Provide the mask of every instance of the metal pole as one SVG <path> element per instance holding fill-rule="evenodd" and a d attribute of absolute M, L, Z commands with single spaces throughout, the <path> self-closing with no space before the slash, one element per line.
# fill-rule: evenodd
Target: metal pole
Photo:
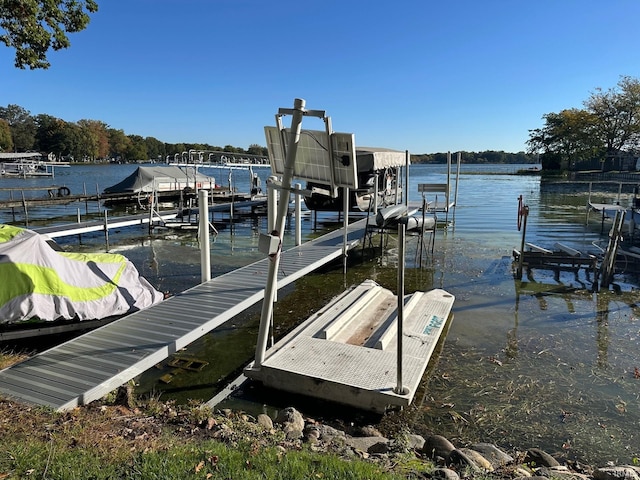
<path fill-rule="evenodd" d="M 267 203 L 267 230 L 270 234 L 275 228 L 275 216 L 277 208 L 277 192 L 275 188 L 275 183 L 277 180 L 276 176 L 273 175 L 267 178 L 267 190 L 268 194 Z"/>
<path fill-rule="evenodd" d="M 349 200 L 349 187 L 343 187 L 343 206 L 344 210 L 343 231 L 343 274 L 347 275 L 346 274 L 347 270 L 347 251 L 348 229 L 348 222 Z"/>
<path fill-rule="evenodd" d="M 109 249 L 109 235 L 108 216 L 108 212 L 105 208 L 104 213 L 104 228 L 105 234 L 106 250 L 108 253 Z"/>
<path fill-rule="evenodd" d="M 405 150 L 406 159 L 405 160 L 405 185 L 403 186 L 405 202 L 405 206 L 408 206 L 409 186 L 409 171 L 410 159 L 410 155 L 408 150 Z"/>
<path fill-rule="evenodd" d="M 211 278 L 210 247 L 209 238 L 209 224 L 208 217 L 209 213 L 208 202 L 208 193 L 205 189 L 198 191 L 199 201 L 199 228 L 200 238 L 201 260 L 201 283 L 208 282 Z"/>
<path fill-rule="evenodd" d="M 379 180 L 379 175 L 377 171 L 376 171 L 374 175 L 374 188 L 373 209 L 373 215 L 377 215 L 378 208 L 379 188 L 378 182 Z"/>
<path fill-rule="evenodd" d="M 404 275 L 405 253 L 405 236 L 406 226 L 403 221 L 398 224 L 399 245 L 398 256 L 398 271 L 397 316 L 397 384 L 394 392 L 399 395 L 406 395 L 409 393 L 408 388 L 403 386 L 403 319 L 404 295 Z"/>
<path fill-rule="evenodd" d="M 301 184 L 297 183 L 295 186 L 296 193 L 295 191 L 295 243 L 297 247 L 301 245 L 301 192 Z"/>
<path fill-rule="evenodd" d="M 281 189 L 282 196 L 278 205 L 278 212 L 275 227 L 271 234 L 276 235 L 282 240 L 288 206 L 288 202 L 294 170 L 294 166 L 304 112 L 305 103 L 304 99 L 295 99 L 290 131 L 289 146 L 287 150 Z M 268 330 L 273 311 L 273 301 L 277 287 L 277 276 L 280 260 L 280 251 L 271 257 L 261 314 L 261 319 L 256 348 L 256 354 L 253 368 L 259 369 L 264 360 L 268 338 Z"/>

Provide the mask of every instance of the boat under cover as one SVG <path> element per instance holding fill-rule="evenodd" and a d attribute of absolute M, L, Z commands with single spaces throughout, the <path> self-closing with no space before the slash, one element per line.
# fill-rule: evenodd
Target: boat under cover
<path fill-rule="evenodd" d="M 88 254 L 57 251 L 48 243 L 46 238 L 31 230 L 8 225 L 0 225 L 0 278 L 6 279 L 0 285 L 0 325 L 16 324 L 30 320 L 50 321 L 63 320 L 92 320 L 122 315 L 146 308 L 163 300 L 164 294 L 157 290 L 144 278 L 140 276 L 135 266 L 123 255 L 106 253 Z"/>
<path fill-rule="evenodd" d="M 120 182 L 105 189 L 104 193 L 108 194 L 129 193 L 179 192 L 188 189 L 198 190 L 201 189 L 211 189 L 215 188 L 215 178 L 196 172 L 188 172 L 176 166 L 139 166 L 132 174 Z"/>
<path fill-rule="evenodd" d="M 406 152 L 376 147 L 357 147 L 356 152 L 358 186 L 356 190 L 350 190 L 349 209 L 355 211 L 369 211 L 373 205 L 373 199 L 376 189 L 376 178 L 378 185 L 377 207 L 383 207 L 397 203 L 397 195 L 401 197 L 402 193 L 402 187 L 396 188 L 398 177 L 398 169 L 407 163 Z M 343 211 L 343 189 L 339 189 L 336 197 L 315 193 L 328 187 L 308 182 L 307 190 L 317 190 L 313 194 L 304 198 L 305 204 L 310 210 L 329 211 Z"/>

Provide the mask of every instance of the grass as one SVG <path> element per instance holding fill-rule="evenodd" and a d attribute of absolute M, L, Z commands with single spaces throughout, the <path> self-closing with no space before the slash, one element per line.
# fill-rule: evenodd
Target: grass
<path fill-rule="evenodd" d="M 0 399 L 0 480 L 29 478 L 64 479 L 175 479 L 190 478 L 213 479 L 378 479 L 423 478 L 419 472 L 434 468 L 430 463 L 419 461 L 414 454 L 397 455 L 392 461 L 367 461 L 337 444 L 327 451 L 314 451 L 318 447 L 298 441 L 289 441 L 280 429 L 267 430 L 241 413 L 214 413 L 195 403 L 180 407 L 150 399 L 138 407 L 130 408 L 120 405 L 91 405 L 60 413 L 41 407 L 33 407 Z"/>

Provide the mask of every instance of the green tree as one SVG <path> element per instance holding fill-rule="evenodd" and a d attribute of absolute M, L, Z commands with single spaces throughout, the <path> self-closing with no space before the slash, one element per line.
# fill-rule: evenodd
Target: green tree
<path fill-rule="evenodd" d="M 638 146 L 640 138 L 640 81 L 624 75 L 619 81 L 616 87 L 605 91 L 599 88 L 585 101 L 585 106 L 596 118 L 594 132 L 605 147 L 608 155 L 623 150 L 628 150 Z"/>
<path fill-rule="evenodd" d="M 67 131 L 66 126 L 66 122 L 58 118 L 45 114 L 41 114 L 35 117 L 35 122 L 37 127 L 36 134 L 36 145 L 38 150 L 42 152 L 53 153 L 57 158 L 61 158 L 65 151 L 67 144 L 67 140 L 65 136 Z"/>
<path fill-rule="evenodd" d="M 146 145 L 149 158 L 155 161 L 164 161 L 166 154 L 165 144 L 159 140 L 153 137 L 146 137 L 144 140 Z"/>
<path fill-rule="evenodd" d="M 261 156 L 267 156 L 268 154 L 268 149 L 257 144 L 250 144 L 247 150 L 248 155 L 249 154 Z"/>
<path fill-rule="evenodd" d="M 61 158 L 71 161 L 80 162 L 85 154 L 84 146 L 85 142 L 82 130 L 76 123 L 68 122 L 63 122 L 63 131 L 62 135 L 63 139 L 61 149 Z"/>
<path fill-rule="evenodd" d="M 540 153 L 543 168 L 551 170 L 562 169 L 570 169 L 575 165 L 596 155 L 601 151 L 601 145 L 597 137 L 593 135 L 597 119 L 593 114 L 585 110 L 577 109 L 563 110 L 559 113 L 550 113 L 543 116 L 545 123 L 544 127 L 530 131 L 530 137 L 527 143 L 531 152 Z"/>
<path fill-rule="evenodd" d="M 125 154 L 128 161 L 143 161 L 148 160 L 149 156 L 148 157 L 147 146 L 144 140 L 144 138 L 138 135 L 128 135 L 130 143 Z"/>
<path fill-rule="evenodd" d="M 10 127 L 7 121 L 3 119 L 0 119 L 0 151 L 9 151 L 13 150 L 13 144 Z"/>
<path fill-rule="evenodd" d="M 29 111 L 17 105 L 10 104 L 6 107 L 0 107 L 0 118 L 5 120 L 9 124 L 15 151 L 20 152 L 28 151 L 34 149 L 36 128 L 35 122 Z"/>
<path fill-rule="evenodd" d="M 85 143 L 85 147 L 84 156 L 91 160 L 106 158 L 109 153 L 109 141 L 108 126 L 101 121 L 84 119 L 77 122 L 82 130 Z"/>
<path fill-rule="evenodd" d="M 113 158 L 119 160 L 124 159 L 126 153 L 129 148 L 131 141 L 126 135 L 123 130 L 110 129 L 108 130 L 109 140 L 109 155 Z"/>
<path fill-rule="evenodd" d="M 0 39 L 6 46 L 15 48 L 15 67 L 23 69 L 27 66 L 31 69 L 47 69 L 50 65 L 47 56 L 50 49 L 58 50 L 67 48 L 71 45 L 66 33 L 74 33 L 84 30 L 90 21 L 89 13 L 96 13 L 99 5 L 93 0 L 1 0 L 0 5 L 0 29 L 5 32 L 0 35 Z"/>

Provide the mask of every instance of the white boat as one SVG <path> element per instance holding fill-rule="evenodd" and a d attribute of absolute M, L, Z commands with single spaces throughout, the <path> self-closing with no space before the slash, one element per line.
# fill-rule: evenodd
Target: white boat
<path fill-rule="evenodd" d="M 198 190 L 204 189 L 212 191 L 220 191 L 224 190 L 216 186 L 214 177 L 208 176 L 196 171 L 186 169 L 184 170 L 176 166 L 140 166 L 130 175 L 120 182 L 104 189 L 105 199 L 104 204 L 108 206 L 120 203 L 128 203 L 134 200 L 145 205 L 153 194 L 159 199 L 166 201 L 177 200 L 183 195 L 194 197 Z"/>
<path fill-rule="evenodd" d="M 61 327 L 83 328 L 77 323 L 90 322 L 85 326 L 96 320 L 111 321 L 122 315 L 146 308 L 163 300 L 164 295 L 141 276 L 134 265 L 122 255 L 109 253 L 85 254 L 59 251 L 55 249 L 57 245 L 36 232 L 9 225 L 0 225 L 0 271 L 2 278 L 11 279 L 0 284 L 0 340 L 17 338 L 20 330 L 24 336 L 30 336 L 24 332 L 42 334 L 47 325 L 55 326 L 54 334 L 67 330 Z"/>

